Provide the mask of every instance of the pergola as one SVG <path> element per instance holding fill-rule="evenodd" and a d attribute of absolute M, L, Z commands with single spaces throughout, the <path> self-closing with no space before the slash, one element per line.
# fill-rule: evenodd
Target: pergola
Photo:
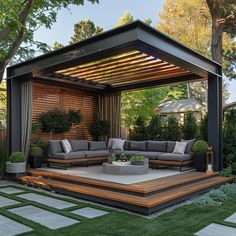
<path fill-rule="evenodd" d="M 46 84 L 59 84 L 92 92 L 100 95 L 99 105 L 103 113 L 100 117 L 105 118 L 110 117 L 110 121 L 115 120 L 108 113 L 114 112 L 111 106 L 114 105 L 116 110 L 119 109 L 120 98 L 119 94 L 121 91 L 188 82 L 208 80 L 208 138 L 209 145 L 213 146 L 216 158 L 215 169 L 218 170 L 222 168 L 222 71 L 221 65 L 192 50 L 155 29 L 146 25 L 140 21 L 136 21 L 132 23 L 103 33 L 97 36 L 93 37 L 22 63 L 9 67 L 7 71 L 8 113 L 8 130 L 9 146 L 10 152 L 22 150 L 22 145 L 24 146 L 32 128 L 25 125 L 30 118 L 30 112 L 32 109 L 32 104 L 29 99 L 32 94 L 32 86 L 27 85 L 27 82 L 40 81 Z M 120 122 L 116 122 L 113 133 L 114 136 L 119 136 Z M 110 105 L 110 109 L 106 108 Z"/>

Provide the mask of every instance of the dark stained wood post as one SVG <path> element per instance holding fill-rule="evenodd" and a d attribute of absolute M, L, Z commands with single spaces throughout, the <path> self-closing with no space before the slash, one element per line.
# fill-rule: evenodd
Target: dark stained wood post
<path fill-rule="evenodd" d="M 215 158 L 215 165 L 214 167 L 217 172 L 223 168 L 223 147 L 222 126 L 223 115 L 222 102 L 222 78 L 223 77 L 211 74 L 208 77 L 208 143 L 213 147 Z"/>

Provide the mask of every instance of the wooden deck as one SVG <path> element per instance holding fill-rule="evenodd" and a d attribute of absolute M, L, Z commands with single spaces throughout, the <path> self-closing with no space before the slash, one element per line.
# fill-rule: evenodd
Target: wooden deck
<path fill-rule="evenodd" d="M 22 182 L 32 186 L 35 186 L 80 198 L 125 209 L 147 215 L 169 206 L 185 200 L 208 191 L 213 188 L 218 187 L 223 184 L 231 181 L 231 179 L 217 175 L 217 173 L 211 175 L 207 175 L 204 173 L 193 171 L 173 176 L 126 185 L 107 181 L 103 181 L 94 179 L 75 176 L 56 173 L 51 171 L 45 171 L 32 169 L 28 169 L 28 176 L 19 178 Z"/>

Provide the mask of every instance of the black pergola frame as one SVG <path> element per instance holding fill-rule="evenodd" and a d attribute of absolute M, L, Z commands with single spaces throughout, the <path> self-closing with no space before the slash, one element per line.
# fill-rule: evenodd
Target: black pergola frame
<path fill-rule="evenodd" d="M 208 80 L 208 117 L 209 121 L 208 128 L 208 144 L 213 146 L 216 158 L 215 169 L 219 170 L 223 168 L 222 142 L 222 66 L 215 62 L 176 41 L 164 34 L 138 20 L 132 23 L 103 33 L 99 35 L 79 42 L 75 44 L 35 58 L 30 60 L 7 68 L 8 115 L 8 130 L 9 152 L 20 150 L 20 142 L 21 138 L 20 129 L 21 122 L 20 99 L 21 90 L 20 89 L 21 82 L 32 79 L 47 83 L 52 83 L 56 84 L 63 83 L 69 86 L 91 91 L 99 94 L 142 88 L 195 81 Z M 95 84 L 80 82 L 63 81 L 54 77 L 48 76 L 49 74 L 62 69 L 117 55 L 132 50 L 138 50 L 156 57 L 192 72 L 191 76 L 187 75 L 161 79 L 115 87 L 109 85 Z"/>

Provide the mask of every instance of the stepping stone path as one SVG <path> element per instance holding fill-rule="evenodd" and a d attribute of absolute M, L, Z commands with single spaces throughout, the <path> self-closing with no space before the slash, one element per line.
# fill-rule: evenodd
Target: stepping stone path
<path fill-rule="evenodd" d="M 0 235 L 3 236 L 12 236 L 28 232 L 32 231 L 33 229 L 17 222 L 10 219 L 4 216 L 0 215 Z"/>
<path fill-rule="evenodd" d="M 226 222 L 235 223 L 236 225 L 236 213 L 233 214 L 229 217 L 225 219 Z"/>
<path fill-rule="evenodd" d="M 19 204 L 20 202 L 10 199 L 6 198 L 7 197 L 0 196 L 0 207 L 5 207 L 13 205 Z"/>
<path fill-rule="evenodd" d="M 212 223 L 195 234 L 193 235 L 198 236 L 236 236 L 236 228 L 231 227 L 218 224 L 216 224 Z"/>
<path fill-rule="evenodd" d="M 96 209 L 94 208 L 86 207 L 84 208 L 72 211 L 71 212 L 71 213 L 85 217 L 90 219 L 101 216 L 108 214 L 108 212 Z"/>
<path fill-rule="evenodd" d="M 63 209 L 72 207 L 76 206 L 75 204 L 65 201 L 42 195 L 34 193 L 28 193 L 26 194 L 18 195 L 18 197 L 31 201 L 35 202 L 51 207 L 58 209 Z"/>
<path fill-rule="evenodd" d="M 50 229 L 57 229 L 69 226 L 81 222 L 76 220 L 45 210 L 44 210 L 40 208 L 29 205 L 29 206 L 20 207 L 9 210 L 8 211 L 12 213 L 32 221 L 37 223 Z"/>
<path fill-rule="evenodd" d="M 8 194 L 15 194 L 25 192 L 23 190 L 11 187 L 3 187 L 5 188 L 0 188 L 0 192 Z"/>

